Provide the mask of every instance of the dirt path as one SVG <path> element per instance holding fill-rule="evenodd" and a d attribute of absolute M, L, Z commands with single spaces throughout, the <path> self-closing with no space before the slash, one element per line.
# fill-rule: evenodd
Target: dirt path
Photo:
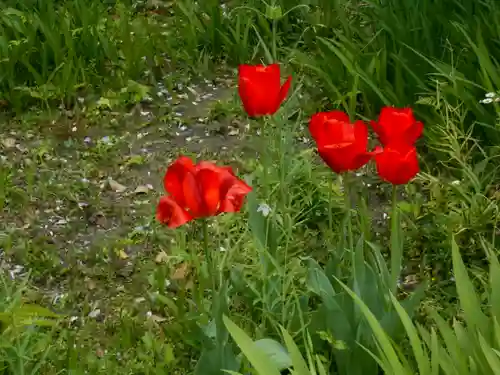
<path fill-rule="evenodd" d="M 159 84 L 152 101 L 136 105 L 127 111 L 92 108 L 91 103 L 82 103 L 81 112 L 73 111 L 55 121 L 11 121 L 0 125 L 0 241 L 1 267 L 9 271 L 12 277 L 19 277 L 29 272 L 41 292 L 39 298 L 50 300 L 69 313 L 94 311 L 103 298 L 109 306 L 112 298 L 131 298 L 143 295 L 147 274 L 154 266 L 155 254 L 168 250 L 168 231 L 158 231 L 154 216 L 155 203 L 162 192 L 162 178 L 167 165 L 181 153 L 207 158 L 216 157 L 223 162 L 234 162 L 242 150 L 242 140 L 246 139 L 248 127 L 236 117 L 241 111 L 233 88 L 228 87 L 234 78 L 226 77 L 215 83 L 206 81 L 178 87 L 177 92 L 170 92 Z"/>

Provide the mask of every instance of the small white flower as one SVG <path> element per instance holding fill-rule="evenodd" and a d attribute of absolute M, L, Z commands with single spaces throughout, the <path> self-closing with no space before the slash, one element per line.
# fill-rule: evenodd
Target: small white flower
<path fill-rule="evenodd" d="M 482 100 L 481 99 L 480 103 L 487 104 L 489 104 L 493 102 L 493 99 L 489 98 L 486 98 Z"/>
<path fill-rule="evenodd" d="M 461 182 L 459 180 L 455 180 L 451 182 L 451 185 L 457 186 L 460 185 Z"/>
<path fill-rule="evenodd" d="M 257 212 L 261 212 L 264 217 L 267 217 L 271 211 L 271 210 L 270 206 L 264 203 L 261 203 L 257 209 Z"/>
<path fill-rule="evenodd" d="M 104 144 L 108 145 L 112 144 L 112 142 L 109 136 L 105 136 L 101 138 L 101 142 Z"/>
<path fill-rule="evenodd" d="M 88 317 L 92 318 L 96 318 L 101 314 L 101 310 L 99 309 L 98 309 L 91 311 L 88 315 Z"/>
<path fill-rule="evenodd" d="M 488 98 L 492 98 L 496 97 L 496 93 L 494 92 L 489 92 L 485 94 L 485 97 Z"/>

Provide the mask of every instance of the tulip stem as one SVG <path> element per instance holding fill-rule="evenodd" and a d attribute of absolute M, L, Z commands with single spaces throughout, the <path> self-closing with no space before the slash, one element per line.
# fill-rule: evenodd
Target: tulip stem
<path fill-rule="evenodd" d="M 207 218 L 202 220 L 203 236 L 203 243 L 205 258 L 207 269 L 207 275 L 211 282 L 212 292 L 215 292 L 216 288 L 215 282 L 215 278 L 212 259 L 211 254 L 209 248 L 208 222 Z"/>
<path fill-rule="evenodd" d="M 264 192 L 267 188 L 267 184 L 268 174 L 269 173 L 268 168 L 269 154 L 268 156 L 269 141 L 266 135 L 266 129 L 267 117 L 263 117 L 265 118 L 260 119 L 260 126 L 261 148 L 261 152 L 260 159 L 262 164 L 263 172 L 263 184 Z"/>
<path fill-rule="evenodd" d="M 392 185 L 392 197 L 391 220 L 391 236 L 390 240 L 391 252 L 391 283 L 390 287 L 392 292 L 394 296 L 397 291 L 398 280 L 400 275 L 401 270 L 402 254 L 402 248 L 400 232 L 401 227 L 399 220 L 400 219 L 397 204 L 397 185 Z"/>
<path fill-rule="evenodd" d="M 352 215 L 351 188 L 350 183 L 349 174 L 348 172 L 343 175 L 344 185 L 343 183 L 344 189 L 344 197 L 346 213 L 347 217 L 346 216 L 347 221 L 348 239 L 349 250 L 354 252 L 354 243 L 352 225 Z"/>
<path fill-rule="evenodd" d="M 272 40 L 273 56 L 272 56 L 274 60 L 273 62 L 276 62 L 277 60 L 277 23 L 276 19 L 273 19 L 272 24 Z"/>

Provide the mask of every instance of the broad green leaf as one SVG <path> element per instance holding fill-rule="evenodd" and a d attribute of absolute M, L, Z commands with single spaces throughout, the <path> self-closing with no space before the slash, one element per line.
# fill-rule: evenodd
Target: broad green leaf
<path fill-rule="evenodd" d="M 489 271 L 489 296 L 490 310 L 491 316 L 497 319 L 500 319 L 500 287 L 499 289 L 500 281 L 500 262 L 499 262 L 496 254 L 484 240 L 481 240 L 482 244 L 487 254 L 490 266 Z"/>
<path fill-rule="evenodd" d="M 297 375 L 310 375 L 310 373 L 306 363 L 300 351 L 290 334 L 286 331 L 284 327 L 280 327 L 285 344 L 290 354 L 292 361 L 294 372 Z"/>
<path fill-rule="evenodd" d="M 391 368 L 393 374 L 410 375 L 410 372 L 404 368 L 393 346 L 393 343 L 383 329 L 378 320 L 359 297 L 355 293 L 339 280 L 337 279 L 338 283 L 342 286 L 360 308 L 363 314 L 364 315 L 373 331 L 374 335 L 380 346 L 380 348 L 384 353 Z"/>
<path fill-rule="evenodd" d="M 440 354 L 443 355 L 442 350 L 440 346 L 436 332 L 432 326 L 431 331 L 431 341 L 430 345 L 431 361 L 431 375 L 439 375 L 439 364 Z"/>
<path fill-rule="evenodd" d="M 474 289 L 474 287 L 468 275 L 467 270 L 460 255 L 460 252 L 454 239 L 452 239 L 452 252 L 453 268 L 455 276 L 458 296 L 459 296 L 460 304 L 464 311 L 465 319 L 468 325 L 469 329 L 477 328 L 483 334 L 489 331 L 488 323 L 488 319 L 481 310 L 481 305 L 478 297 Z"/>
<path fill-rule="evenodd" d="M 228 331 L 247 359 L 260 375 L 280 375 L 280 373 L 275 365 L 267 355 L 261 349 L 257 347 L 252 339 L 240 328 L 228 318 L 224 315 L 224 322 Z"/>
<path fill-rule="evenodd" d="M 387 267 L 387 262 L 384 258 L 382 254 L 378 245 L 368 241 L 366 242 L 372 250 L 371 257 L 371 262 L 374 268 L 378 270 L 380 273 L 379 275 L 383 285 L 388 291 L 390 288 L 390 273 Z"/>
<path fill-rule="evenodd" d="M 425 350 L 421 339 L 416 328 L 408 314 L 395 297 L 391 294 L 390 296 L 393 304 L 404 326 L 409 339 L 413 354 L 417 363 L 420 375 L 425 375 L 431 373 L 429 359 Z"/>
<path fill-rule="evenodd" d="M 285 348 L 281 344 L 274 340 L 267 338 L 266 338 L 255 341 L 255 345 L 262 350 L 262 352 L 266 354 L 275 365 L 278 370 L 282 371 L 291 367 L 292 365 L 292 360 L 289 354 Z"/>
<path fill-rule="evenodd" d="M 329 309 L 340 309 L 340 308 L 334 298 L 337 294 L 335 290 L 327 277 L 319 265 L 311 258 L 308 263 L 309 267 L 308 266 L 307 285 L 310 289 L 310 290 L 322 298 L 324 303 L 328 306 Z"/>
<path fill-rule="evenodd" d="M 466 360 L 460 347 L 459 342 L 452 329 L 446 321 L 435 311 L 431 311 L 430 314 L 436 325 L 437 325 L 438 331 L 443 339 L 446 351 L 448 352 L 452 360 L 452 363 L 455 368 L 463 368 L 467 367 Z"/>
<path fill-rule="evenodd" d="M 491 371 L 496 375 L 500 375 L 500 360 L 497 355 L 493 350 L 490 345 L 486 342 L 483 336 L 479 334 L 479 340 L 482 351 L 489 365 Z"/>
<path fill-rule="evenodd" d="M 226 343 L 221 346 L 219 345 L 211 349 L 203 350 L 194 370 L 194 375 L 219 375 L 221 370 L 233 371 L 238 369 L 240 365 L 233 351 L 232 345 Z"/>

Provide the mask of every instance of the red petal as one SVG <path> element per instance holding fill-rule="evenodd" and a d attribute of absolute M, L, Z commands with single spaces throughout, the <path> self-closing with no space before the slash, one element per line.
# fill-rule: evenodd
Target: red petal
<path fill-rule="evenodd" d="M 344 122 L 349 123 L 350 121 L 349 116 L 344 112 L 339 110 L 335 110 L 333 111 L 325 112 L 326 118 L 328 120 L 337 120 L 340 122 Z"/>
<path fill-rule="evenodd" d="M 347 122 L 340 122 L 335 119 L 331 119 L 324 123 L 325 129 L 325 138 L 321 140 L 321 144 L 325 147 L 330 148 L 343 148 L 348 147 L 356 143 L 356 136 L 355 129 L 353 125 Z"/>
<path fill-rule="evenodd" d="M 326 145 L 330 145 L 355 141 L 354 140 L 354 134 L 351 126 L 349 123 L 349 117 L 343 111 L 333 111 L 329 112 L 321 112 L 314 114 L 311 118 L 309 125 L 309 130 L 313 138 L 318 145 L 318 148 L 322 148 Z"/>
<path fill-rule="evenodd" d="M 164 187 L 166 191 L 174 198 L 177 203 L 183 207 L 185 206 L 185 202 L 183 190 L 183 180 L 187 174 L 193 173 L 194 169 L 194 165 L 191 159 L 185 156 L 181 156 L 169 166 L 166 173 L 164 177 Z"/>
<path fill-rule="evenodd" d="M 292 76 L 289 76 L 285 82 L 281 87 L 278 95 L 277 102 L 275 106 L 274 113 L 278 110 L 280 106 L 285 99 L 291 87 Z"/>
<path fill-rule="evenodd" d="M 377 135 L 381 143 L 385 143 L 386 138 L 385 131 L 384 127 L 379 123 L 375 121 L 371 120 L 370 123 L 371 126 L 373 130 Z"/>
<path fill-rule="evenodd" d="M 191 215 L 195 218 L 204 217 L 205 215 L 202 198 L 199 189 L 195 175 L 191 173 L 185 175 L 182 186 L 183 188 L 185 203 L 185 205 Z"/>
<path fill-rule="evenodd" d="M 239 212 L 243 204 L 245 196 L 253 189 L 243 181 L 235 178 L 233 182 L 227 190 L 219 208 L 219 212 Z"/>
<path fill-rule="evenodd" d="M 349 170 L 353 171 L 357 170 L 367 164 L 372 158 L 373 157 L 371 153 L 365 152 L 366 153 L 356 154 L 352 160 L 352 162 Z"/>
<path fill-rule="evenodd" d="M 372 126 L 374 130 L 378 135 L 381 142 L 387 145 L 387 144 L 397 142 L 405 143 L 409 145 L 414 144 L 417 139 L 422 134 L 423 126 L 422 122 L 417 122 L 414 117 L 413 112 L 411 108 L 403 108 L 383 107 L 379 117 L 378 123 L 372 122 Z"/>
<path fill-rule="evenodd" d="M 366 151 L 367 151 L 368 143 L 368 129 L 366 125 L 363 121 L 359 120 L 354 123 L 354 129 L 355 141 L 357 146 L 359 150 Z"/>
<path fill-rule="evenodd" d="M 398 145 L 394 147 L 386 147 L 383 151 L 375 156 L 378 174 L 382 179 L 395 185 L 404 184 L 408 183 L 419 171 L 418 160 L 417 153 L 415 147 L 411 147 L 406 145 Z"/>
<path fill-rule="evenodd" d="M 337 173 L 356 170 L 369 162 L 374 155 L 367 151 L 368 141 L 368 129 L 362 121 L 358 121 L 353 125 L 346 123 L 339 123 L 330 125 L 333 132 L 328 134 L 329 138 L 327 143 L 318 148 L 321 157 L 329 167 Z M 329 120 L 328 123 L 337 120 Z"/>
<path fill-rule="evenodd" d="M 383 107 L 380 113 L 378 122 L 383 126 L 387 126 L 393 128 L 406 128 L 412 125 L 416 121 L 413 115 L 412 109 L 410 108 Z"/>
<path fill-rule="evenodd" d="M 220 174 L 228 172 L 221 170 L 217 171 L 213 169 L 207 169 L 209 168 L 199 170 L 196 175 L 196 179 L 200 194 L 203 206 L 203 216 L 212 216 L 216 214 L 219 207 L 220 206 L 221 196 L 220 192 L 221 188 L 221 179 Z"/>
<path fill-rule="evenodd" d="M 157 220 L 163 224 L 167 224 L 171 228 L 175 228 L 180 226 L 192 220 L 192 217 L 180 206 L 175 201 L 172 197 L 168 196 L 161 197 L 156 210 L 156 216 Z"/>
<path fill-rule="evenodd" d="M 253 117 L 258 116 L 272 114 L 278 109 L 275 106 L 279 96 L 280 90 L 280 68 L 278 64 L 274 64 L 267 66 L 257 65 L 253 66 L 247 65 L 240 65 L 239 70 L 239 86 L 238 91 L 243 104 L 244 108 L 248 115 Z"/>
<path fill-rule="evenodd" d="M 424 126 L 422 122 L 418 121 L 416 121 L 408 130 L 406 133 L 406 139 L 408 144 L 414 144 L 417 139 L 422 135 Z"/>

